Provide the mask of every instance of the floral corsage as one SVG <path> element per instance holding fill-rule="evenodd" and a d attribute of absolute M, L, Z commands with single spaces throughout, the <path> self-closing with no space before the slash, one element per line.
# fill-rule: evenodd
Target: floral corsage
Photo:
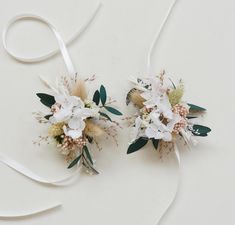
<path fill-rule="evenodd" d="M 131 89 L 127 95 L 126 101 L 127 105 L 131 102 L 138 108 L 138 113 L 133 116 L 128 118 L 132 127 L 131 134 L 131 141 L 127 153 L 129 154 L 137 151 L 146 145 L 150 141 L 151 141 L 155 149 L 160 151 L 164 151 L 164 149 L 173 149 L 175 141 L 179 138 L 183 138 L 184 142 L 189 146 L 196 143 L 195 136 L 206 137 L 211 130 L 211 129 L 205 126 L 193 122 L 195 118 L 196 118 L 206 111 L 204 108 L 183 101 L 182 99 L 184 92 L 184 86 L 181 80 L 177 86 L 169 79 L 165 79 L 164 72 L 158 76 L 141 79 L 133 79 L 132 82 L 135 86 Z"/>
<path fill-rule="evenodd" d="M 36 118 L 40 123 L 44 123 L 48 125 L 48 135 L 45 137 L 40 136 L 40 140 L 45 140 L 49 143 L 53 140 L 60 153 L 65 156 L 69 164 L 67 168 L 71 168 L 77 164 L 80 163 L 86 168 L 88 172 L 98 174 L 97 170 L 94 167 L 94 161 L 91 153 L 89 149 L 90 145 L 94 143 L 100 150 L 101 148 L 98 142 L 99 137 L 106 134 L 108 137 L 112 137 L 117 143 L 116 139 L 118 123 L 112 120 L 108 113 L 120 116 L 122 113 L 111 106 L 114 101 L 107 97 L 106 88 L 101 84 L 100 89 L 95 91 L 92 101 L 88 96 L 85 85 L 89 80 L 94 80 L 94 77 L 85 81 L 80 79 L 77 81 L 64 77 L 58 83 L 56 88 L 50 85 L 44 79 L 44 83 L 55 93 L 52 95 L 41 93 L 36 94 L 40 99 L 41 103 L 47 107 L 48 111 L 46 114 L 41 112 L 36 113 Z"/>

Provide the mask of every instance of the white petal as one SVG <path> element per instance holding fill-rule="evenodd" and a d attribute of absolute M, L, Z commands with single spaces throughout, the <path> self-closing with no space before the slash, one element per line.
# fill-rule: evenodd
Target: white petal
<path fill-rule="evenodd" d="M 55 98 L 56 103 L 59 103 L 61 105 L 66 101 L 66 97 L 63 95 L 56 95 Z"/>
<path fill-rule="evenodd" d="M 176 123 L 180 122 L 181 118 L 178 114 L 173 114 L 173 119 L 169 121 L 169 124 L 168 122 L 167 126 L 170 132 L 171 131 L 172 131 Z"/>
<path fill-rule="evenodd" d="M 170 132 L 167 132 L 163 133 L 163 140 L 166 141 L 171 141 L 172 140 L 172 136 Z"/>
<path fill-rule="evenodd" d="M 83 118 L 84 119 L 93 115 L 94 113 L 92 109 L 86 108 L 80 109 L 82 108 L 76 107 L 74 110 L 74 115 L 77 117 Z"/>
<path fill-rule="evenodd" d="M 139 129 L 142 123 L 142 119 L 139 117 L 137 117 L 135 121 L 135 126 L 138 130 Z"/>
<path fill-rule="evenodd" d="M 145 135 L 149 138 L 155 138 L 155 136 L 157 132 L 158 131 L 151 128 L 153 127 L 147 127 L 145 131 Z"/>
<path fill-rule="evenodd" d="M 131 139 L 131 142 L 135 141 L 139 136 L 140 128 L 140 127 L 142 123 L 142 121 L 140 117 L 137 117 L 135 120 L 135 125 L 136 126 L 132 127 L 130 135 Z"/>
<path fill-rule="evenodd" d="M 61 109 L 57 112 L 53 114 L 53 116 L 57 122 L 61 122 L 66 120 L 70 117 L 72 112 L 70 110 L 66 109 L 62 109 L 64 108 Z"/>
<path fill-rule="evenodd" d="M 65 134 L 73 139 L 74 139 L 78 138 L 82 136 L 82 131 L 80 130 L 73 130 L 66 127 L 63 128 Z"/>
<path fill-rule="evenodd" d="M 84 102 L 81 100 L 82 99 L 76 96 L 70 96 L 68 99 L 69 102 L 74 106 L 84 107 Z"/>
<path fill-rule="evenodd" d="M 81 118 L 77 117 L 74 117 L 70 119 L 68 123 L 68 126 L 72 129 L 79 129 L 83 130 L 85 127 L 85 123 Z"/>

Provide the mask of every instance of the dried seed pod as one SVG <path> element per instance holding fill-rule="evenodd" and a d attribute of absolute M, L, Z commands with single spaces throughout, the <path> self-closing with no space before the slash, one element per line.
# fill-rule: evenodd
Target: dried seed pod
<path fill-rule="evenodd" d="M 80 79 L 78 79 L 75 84 L 71 91 L 71 95 L 79 97 L 84 101 L 87 97 L 87 92 L 85 84 L 85 81 Z"/>
<path fill-rule="evenodd" d="M 143 108 L 144 106 L 144 104 L 143 104 L 145 100 L 141 95 L 141 91 L 140 91 L 135 88 L 134 88 L 130 90 L 127 95 L 126 99 L 126 103 L 127 105 L 131 102 L 139 108 Z"/>
<path fill-rule="evenodd" d="M 86 125 L 85 129 L 84 130 L 85 135 L 89 136 L 90 137 L 95 137 L 100 136 L 104 134 L 104 130 L 98 125 L 93 122 L 93 121 L 89 119 L 85 121 Z"/>

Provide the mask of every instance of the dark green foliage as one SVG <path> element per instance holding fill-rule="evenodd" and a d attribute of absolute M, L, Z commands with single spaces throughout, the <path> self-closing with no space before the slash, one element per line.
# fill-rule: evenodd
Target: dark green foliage
<path fill-rule="evenodd" d="M 206 109 L 196 105 L 192 104 L 189 104 L 188 102 L 189 108 L 190 106 L 189 111 L 193 111 L 200 112 L 206 111 Z"/>
<path fill-rule="evenodd" d="M 104 117 L 110 121 L 112 121 L 110 117 L 105 113 L 101 112 L 99 112 L 100 115 Z"/>
<path fill-rule="evenodd" d="M 81 158 L 82 154 L 80 155 L 75 159 L 72 161 L 68 167 L 68 169 L 72 168 L 73 167 L 78 163 Z"/>
<path fill-rule="evenodd" d="M 148 139 L 144 137 L 141 137 L 134 142 L 128 147 L 127 154 L 130 154 L 139 150 L 147 144 L 149 139 Z"/>
<path fill-rule="evenodd" d="M 113 114 L 121 116 L 123 114 L 121 112 L 114 108 L 109 106 L 104 106 L 106 110 Z"/>
<path fill-rule="evenodd" d="M 56 103 L 55 100 L 54 96 L 49 95 L 44 93 L 39 93 L 35 94 L 40 98 L 41 103 L 50 108 L 52 108 L 50 107 Z"/>
<path fill-rule="evenodd" d="M 102 85 L 101 84 L 100 91 L 100 98 L 103 105 L 105 105 L 107 99 L 107 95 L 105 87 Z"/>
<path fill-rule="evenodd" d="M 157 151 L 158 148 L 159 142 L 159 139 L 153 139 L 155 138 L 151 139 L 154 147 Z"/>
<path fill-rule="evenodd" d="M 93 96 L 93 101 L 97 104 L 95 105 L 99 105 L 100 99 L 100 94 L 98 90 L 96 90 Z"/>
<path fill-rule="evenodd" d="M 192 130 L 191 131 L 195 136 L 199 136 L 203 137 L 208 136 L 208 133 L 211 132 L 211 129 L 208 127 L 200 125 L 194 125 Z"/>

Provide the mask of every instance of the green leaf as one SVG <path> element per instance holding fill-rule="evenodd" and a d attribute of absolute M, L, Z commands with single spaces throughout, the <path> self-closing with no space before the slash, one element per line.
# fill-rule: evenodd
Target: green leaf
<path fill-rule="evenodd" d="M 113 114 L 121 116 L 123 114 L 121 112 L 114 108 L 109 106 L 104 106 L 106 110 Z"/>
<path fill-rule="evenodd" d="M 174 82 L 169 78 L 168 78 L 172 84 L 173 88 L 176 89 L 176 86 Z"/>
<path fill-rule="evenodd" d="M 92 143 L 93 141 L 93 137 L 87 136 L 86 137 L 89 143 Z"/>
<path fill-rule="evenodd" d="M 100 98 L 103 105 L 105 105 L 107 98 L 106 90 L 104 86 L 102 85 L 101 84 L 100 91 Z"/>
<path fill-rule="evenodd" d="M 96 90 L 93 96 L 93 102 L 97 103 L 95 104 L 98 105 L 99 105 L 100 99 L 100 94 L 98 90 Z"/>
<path fill-rule="evenodd" d="M 206 109 L 196 105 L 192 104 L 189 104 L 188 102 L 189 108 L 190 106 L 189 110 L 192 111 L 198 111 L 198 112 L 202 111 L 206 111 Z"/>
<path fill-rule="evenodd" d="M 144 137 L 140 137 L 140 138 L 135 141 L 135 142 L 130 145 L 127 151 L 127 154 L 130 154 L 139 150 L 143 147 L 148 143 L 148 139 Z"/>
<path fill-rule="evenodd" d="M 98 175 L 99 173 L 94 167 L 89 164 L 88 163 L 86 160 L 81 164 L 94 174 Z"/>
<path fill-rule="evenodd" d="M 85 147 L 84 145 L 83 150 L 84 150 L 87 157 L 91 164 L 93 165 L 93 161 L 89 151 L 86 145 Z"/>
<path fill-rule="evenodd" d="M 41 103 L 50 108 L 52 108 L 50 107 L 56 103 L 54 96 L 48 95 L 49 94 L 40 93 L 35 94 L 40 98 Z"/>
<path fill-rule="evenodd" d="M 68 169 L 69 169 L 75 166 L 79 161 L 82 155 L 79 155 L 77 158 L 72 161 L 68 167 Z"/>
<path fill-rule="evenodd" d="M 107 119 L 112 122 L 111 118 L 105 113 L 101 112 L 99 112 L 99 114 Z"/>
<path fill-rule="evenodd" d="M 155 138 L 151 139 L 154 147 L 157 151 L 158 148 L 159 142 L 159 139 L 153 139 Z"/>
<path fill-rule="evenodd" d="M 198 117 L 194 116 L 188 116 L 185 118 L 190 119 L 194 119 Z"/>
<path fill-rule="evenodd" d="M 203 137 L 207 136 L 210 131 L 211 133 L 211 129 L 208 127 L 200 125 L 193 125 L 193 129 L 192 132 L 195 136 L 199 136 Z"/>
<path fill-rule="evenodd" d="M 53 116 L 51 113 L 50 115 L 46 115 L 44 118 L 48 120 L 49 120 L 51 116 Z"/>

